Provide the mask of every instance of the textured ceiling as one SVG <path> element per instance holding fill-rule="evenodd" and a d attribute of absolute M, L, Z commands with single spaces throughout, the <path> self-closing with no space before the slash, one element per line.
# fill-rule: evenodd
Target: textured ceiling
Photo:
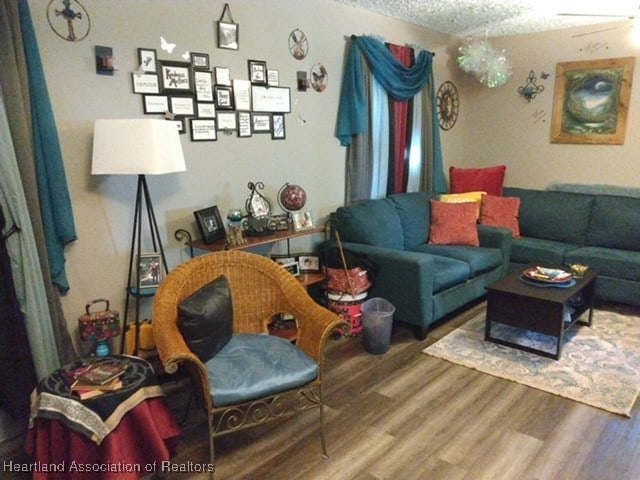
<path fill-rule="evenodd" d="M 630 22 L 629 18 L 640 14 L 638 0 L 453 0 L 335 0 L 341 3 L 369 10 L 419 25 L 444 33 L 461 36 L 477 35 L 492 37 L 555 30 L 578 26 L 602 24 L 619 21 Z M 570 13 L 573 15 L 557 15 L 560 13 Z"/>

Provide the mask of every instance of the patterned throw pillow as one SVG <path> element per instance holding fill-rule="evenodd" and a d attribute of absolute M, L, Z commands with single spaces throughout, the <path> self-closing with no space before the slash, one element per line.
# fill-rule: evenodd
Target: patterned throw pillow
<path fill-rule="evenodd" d="M 509 228 L 511 230 L 514 238 L 520 238 L 519 217 L 520 197 L 504 197 L 488 195 L 484 197 L 481 208 L 480 224 Z"/>

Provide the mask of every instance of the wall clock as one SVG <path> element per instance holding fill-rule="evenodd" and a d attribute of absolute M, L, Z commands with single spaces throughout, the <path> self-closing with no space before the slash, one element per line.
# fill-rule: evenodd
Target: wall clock
<path fill-rule="evenodd" d="M 457 120 L 459 111 L 459 98 L 457 89 L 453 83 L 449 81 L 445 81 L 440 86 L 437 93 L 437 111 L 440 127 L 444 130 L 450 130 L 455 124 Z"/>

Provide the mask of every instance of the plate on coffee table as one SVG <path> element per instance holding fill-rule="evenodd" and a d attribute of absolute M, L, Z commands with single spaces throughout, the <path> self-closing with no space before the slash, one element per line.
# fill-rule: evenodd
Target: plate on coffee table
<path fill-rule="evenodd" d="M 533 281 L 548 284 L 565 284 L 571 282 L 573 279 L 573 275 L 569 272 L 560 269 L 556 269 L 541 267 L 536 267 L 528 268 L 523 271 L 523 277 Z"/>

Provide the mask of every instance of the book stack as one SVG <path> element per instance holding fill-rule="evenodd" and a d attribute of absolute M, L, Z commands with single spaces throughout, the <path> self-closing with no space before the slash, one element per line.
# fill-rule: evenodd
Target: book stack
<path fill-rule="evenodd" d="M 109 360 L 97 362 L 77 369 L 72 372 L 73 380 L 70 386 L 70 391 L 81 399 L 87 399 L 102 395 L 108 392 L 115 391 L 123 387 L 122 376 L 127 369 L 127 362 L 115 359 L 109 359 Z"/>

